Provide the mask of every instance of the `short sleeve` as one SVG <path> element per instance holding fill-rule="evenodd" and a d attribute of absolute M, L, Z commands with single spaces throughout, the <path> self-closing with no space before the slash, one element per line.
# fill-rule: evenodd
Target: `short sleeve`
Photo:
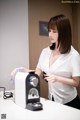
<path fill-rule="evenodd" d="M 43 61 L 43 56 L 44 50 L 42 50 L 42 51 L 39 58 L 37 66 L 37 68 L 41 69 L 41 68 Z"/>
<path fill-rule="evenodd" d="M 80 76 L 80 55 L 74 55 L 72 58 L 71 62 L 72 64 L 72 75 L 73 77 L 78 76 Z"/>

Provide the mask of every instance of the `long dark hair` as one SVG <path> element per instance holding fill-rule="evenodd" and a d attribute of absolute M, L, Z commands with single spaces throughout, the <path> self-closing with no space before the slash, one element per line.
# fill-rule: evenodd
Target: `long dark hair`
<path fill-rule="evenodd" d="M 58 45 L 57 48 L 59 45 L 60 48 L 59 49 L 61 53 L 66 53 L 70 51 L 72 42 L 72 38 L 71 27 L 69 19 L 65 16 L 61 14 L 53 17 L 52 16 L 48 23 L 48 32 L 50 29 L 54 29 L 55 25 L 57 27 L 58 33 L 59 34 L 58 39 Z"/>

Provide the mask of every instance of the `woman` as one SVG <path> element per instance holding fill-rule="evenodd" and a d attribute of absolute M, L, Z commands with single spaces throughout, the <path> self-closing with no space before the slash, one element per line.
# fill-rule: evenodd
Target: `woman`
<path fill-rule="evenodd" d="M 56 102 L 70 106 L 75 108 L 80 109 L 80 103 L 76 88 L 79 84 L 80 76 L 80 57 L 78 52 L 73 48 L 72 43 L 72 39 L 71 28 L 69 20 L 66 16 L 62 15 L 58 15 L 53 17 L 49 20 L 48 25 L 49 37 L 51 45 L 43 49 L 40 56 L 36 69 L 36 75 L 37 73 L 40 77 L 44 71 L 46 74 L 44 75 L 45 79 L 48 83 L 49 91 L 49 99 Z M 22 70 L 26 72 L 29 71 L 25 68 L 22 68 Z M 12 72 L 12 76 L 15 72 L 16 74 L 16 69 Z"/>

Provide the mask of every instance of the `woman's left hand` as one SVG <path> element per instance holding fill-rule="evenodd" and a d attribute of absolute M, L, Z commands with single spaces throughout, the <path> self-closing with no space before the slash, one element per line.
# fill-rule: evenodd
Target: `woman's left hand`
<path fill-rule="evenodd" d="M 52 82 L 53 83 L 57 81 L 56 78 L 56 76 L 54 75 L 49 75 L 45 74 L 44 76 L 45 76 L 44 80 L 45 78 L 48 82 Z"/>

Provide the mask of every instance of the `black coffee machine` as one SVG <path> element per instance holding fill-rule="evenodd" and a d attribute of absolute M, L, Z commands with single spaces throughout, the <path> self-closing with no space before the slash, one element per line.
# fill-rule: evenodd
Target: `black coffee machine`
<path fill-rule="evenodd" d="M 42 103 L 40 103 L 40 79 L 38 75 L 34 73 L 36 72 L 32 71 L 28 73 L 18 72 L 15 77 L 15 103 L 21 106 L 30 110 L 36 111 L 37 110 L 42 110 L 43 108 Z"/>

